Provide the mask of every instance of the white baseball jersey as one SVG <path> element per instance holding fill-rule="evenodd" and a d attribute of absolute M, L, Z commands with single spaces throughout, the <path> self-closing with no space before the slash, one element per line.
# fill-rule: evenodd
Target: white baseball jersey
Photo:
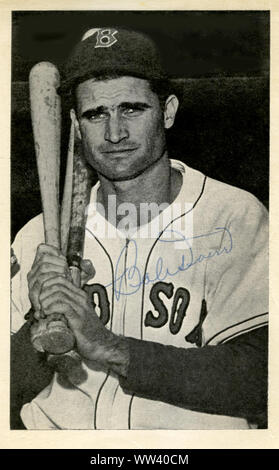
<path fill-rule="evenodd" d="M 172 166 L 183 174 L 183 182 L 180 192 L 175 201 L 148 224 L 142 226 L 127 239 L 94 208 L 99 182 L 92 190 L 85 236 L 84 258 L 91 259 L 97 273 L 86 288 L 96 306 L 96 311 L 108 328 L 117 334 L 178 347 L 189 348 L 221 344 L 237 336 L 266 324 L 268 307 L 267 240 L 267 211 L 257 199 L 247 192 L 212 179 L 176 160 L 171 160 Z M 51 383 L 29 403 L 22 406 L 21 417 L 26 427 L 32 429 L 247 429 L 246 419 L 195 412 L 158 401 L 150 400 L 123 392 L 116 375 L 100 368 L 97 364 L 88 362 L 83 364 L 88 376 L 79 386 L 64 384 L 55 375 Z M 38 244 L 44 241 L 42 216 L 38 216 L 31 220 L 18 234 L 13 246 L 21 268 L 13 280 L 13 304 L 12 323 L 14 332 L 20 328 L 24 321 L 23 317 L 30 307 L 26 276 L 32 265 Z"/>

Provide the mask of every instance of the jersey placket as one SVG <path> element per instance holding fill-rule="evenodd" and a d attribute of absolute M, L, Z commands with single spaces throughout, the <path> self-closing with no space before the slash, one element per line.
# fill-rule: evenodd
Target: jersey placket
<path fill-rule="evenodd" d="M 128 429 L 128 408 L 121 398 L 119 402 L 119 395 L 124 396 L 119 384 L 118 377 L 114 374 L 110 372 L 101 389 L 97 407 L 96 429 Z M 111 331 L 118 335 L 123 335 L 124 333 L 125 314 L 127 301 L 126 293 L 127 285 L 126 273 L 127 265 L 127 255 L 129 240 L 125 240 L 124 244 L 119 244 L 119 252 L 116 251 L 113 263 L 115 272 L 116 264 L 118 264 L 118 272 L 123 274 L 123 282 L 121 282 L 121 286 L 116 280 L 115 285 L 117 292 L 115 296 L 115 304 L 114 315 L 111 324 Z M 119 254 L 122 250 L 124 251 L 119 266 Z"/>
<path fill-rule="evenodd" d="M 113 399 L 111 418 L 111 429 L 128 429 L 129 425 L 129 410 L 131 397 L 127 394 L 124 394 L 117 379 L 117 386 L 115 387 Z M 120 297 L 118 301 L 121 305 L 119 310 L 118 329 L 118 334 L 125 336 L 125 327 L 127 310 L 128 298 L 128 275 L 130 264 L 129 258 L 130 239 L 127 238 L 125 244 L 125 251 L 123 259 L 123 277 L 124 281 L 121 285 Z"/>

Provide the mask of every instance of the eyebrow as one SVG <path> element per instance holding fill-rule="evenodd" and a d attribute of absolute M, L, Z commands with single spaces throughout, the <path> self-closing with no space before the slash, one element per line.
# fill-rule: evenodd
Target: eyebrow
<path fill-rule="evenodd" d="M 151 106 L 144 102 L 122 102 L 116 107 L 121 109 L 135 108 L 138 110 L 143 110 L 152 108 L 151 107 Z M 82 117 L 88 118 L 94 114 L 98 115 L 109 110 L 109 108 L 105 106 L 99 106 L 95 108 L 91 108 L 82 113 Z"/>

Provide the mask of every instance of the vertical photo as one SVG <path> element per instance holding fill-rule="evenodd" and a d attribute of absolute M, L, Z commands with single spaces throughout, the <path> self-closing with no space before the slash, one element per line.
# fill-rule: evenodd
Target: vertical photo
<path fill-rule="evenodd" d="M 183 430 L 268 429 L 268 264 L 270 16 L 268 11 L 12 11 L 11 132 L 11 295 L 10 428 L 30 430 Z"/>

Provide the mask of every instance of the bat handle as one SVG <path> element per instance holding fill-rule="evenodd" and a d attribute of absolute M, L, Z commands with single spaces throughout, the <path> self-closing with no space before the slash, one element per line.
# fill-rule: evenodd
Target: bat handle
<path fill-rule="evenodd" d="M 41 352 L 46 352 L 55 355 L 64 354 L 74 349 L 75 343 L 75 338 L 73 333 L 68 326 L 66 318 L 61 314 L 53 314 L 49 317 L 41 318 L 40 321 L 32 325 L 31 334 L 31 340 L 35 349 Z M 77 261 L 74 266 L 70 266 L 70 270 L 73 284 L 78 287 L 80 286 L 81 282 L 80 267 L 79 269 Z"/>
<path fill-rule="evenodd" d="M 31 328 L 31 341 L 35 349 L 40 352 L 45 352 L 57 355 L 66 353 L 72 350 L 75 345 L 75 338 L 72 332 L 68 326 L 65 317 L 60 314 L 52 314 L 50 318 L 42 318 L 34 323 Z"/>
<path fill-rule="evenodd" d="M 75 286 L 80 287 L 81 281 L 81 275 L 79 267 L 75 266 L 70 266 L 70 268 L 69 268 L 71 273 L 72 281 Z"/>

